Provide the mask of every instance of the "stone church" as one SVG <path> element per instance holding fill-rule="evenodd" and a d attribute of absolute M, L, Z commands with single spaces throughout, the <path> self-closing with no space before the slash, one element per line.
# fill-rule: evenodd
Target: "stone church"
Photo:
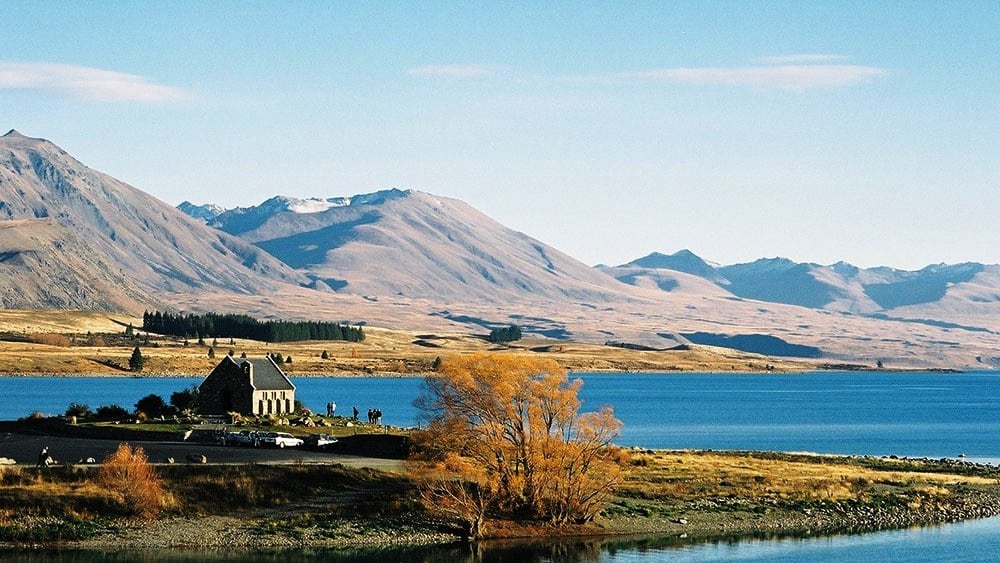
<path fill-rule="evenodd" d="M 209 415 L 217 415 L 232 412 L 257 415 L 279 415 L 291 413 L 295 405 L 295 387 L 277 364 L 269 357 L 262 359 L 236 359 L 226 355 L 199 387 L 199 413 Z"/>

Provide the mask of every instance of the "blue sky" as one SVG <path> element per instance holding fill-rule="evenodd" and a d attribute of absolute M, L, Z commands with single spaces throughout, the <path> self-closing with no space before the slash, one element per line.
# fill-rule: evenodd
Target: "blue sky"
<path fill-rule="evenodd" d="M 500 221 L 591 264 L 625 262 L 650 252 L 689 248 L 706 258 L 728 264 L 775 256 L 822 263 L 837 261 L 914 268 L 937 262 L 1000 262 L 1000 48 L 999 2 L 675 2 L 561 3 L 387 2 L 6 2 L 0 8 L 0 127 L 52 140 L 85 163 L 168 201 L 250 206 L 274 195 L 334 197 L 399 186 L 461 199 Z"/>

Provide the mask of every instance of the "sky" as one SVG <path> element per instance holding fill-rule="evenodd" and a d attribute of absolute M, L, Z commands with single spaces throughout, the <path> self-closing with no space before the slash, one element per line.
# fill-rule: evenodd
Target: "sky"
<path fill-rule="evenodd" d="M 1000 262 L 1000 2 L 568 2 L 60 2 L 4 0 L 0 13 L 0 128 L 51 140 L 86 164 L 175 205 L 185 200 L 229 207 L 254 205 L 274 195 L 327 198 L 404 187 L 462 200 L 499 221 L 591 264 L 619 265 L 654 251 L 669 253 L 686 248 L 711 261 L 728 264 L 776 256 L 825 264 L 843 260 L 865 267 L 884 265 L 912 269 L 939 262 Z"/>

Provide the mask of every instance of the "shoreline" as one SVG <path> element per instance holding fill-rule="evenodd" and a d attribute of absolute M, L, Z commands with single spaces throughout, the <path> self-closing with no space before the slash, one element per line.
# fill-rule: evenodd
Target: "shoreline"
<path fill-rule="evenodd" d="M 482 542 L 528 543 L 581 541 L 597 544 L 648 540 L 692 545 L 717 540 L 823 536 L 945 524 L 1000 515 L 1000 467 L 947 459 L 868 457 L 770 452 L 643 450 L 632 458 L 635 469 L 594 523 L 558 528 L 530 522 L 492 521 Z M 208 507 L 207 512 L 172 511 L 153 521 L 102 520 L 89 537 L 56 541 L 0 542 L 5 547 L 30 545 L 45 548 L 123 551 L 153 549 L 218 548 L 256 550 L 336 549 L 355 550 L 444 546 L 462 541 L 407 501 L 411 493 L 402 475 L 341 466 L 288 464 L 279 465 L 171 466 L 162 469 L 170 482 L 202 474 L 270 475 L 271 479 L 302 474 L 321 475 L 332 470 L 350 480 L 375 479 L 373 488 L 334 488 L 305 498 L 243 510 Z M 387 502 L 394 509 L 366 512 L 366 507 Z M 801 472 L 805 480 L 791 487 L 784 481 Z M 690 483 L 689 489 L 677 488 L 677 483 Z M 748 467 L 744 475 L 735 472 Z M 42 518 L 34 524 L 46 525 Z"/>
<path fill-rule="evenodd" d="M 639 375 L 661 375 L 665 376 L 686 374 L 693 375 L 701 374 L 706 375 L 726 374 L 745 375 L 804 375 L 822 373 L 855 373 L 862 374 L 885 373 L 902 374 L 915 373 L 966 374 L 971 371 L 954 368 L 862 368 L 850 369 L 838 367 L 817 367 L 813 369 L 769 370 L 736 370 L 652 369 L 630 370 L 603 369 L 569 370 L 570 375 L 634 374 Z M 0 372 L 0 379 L 7 378 L 177 378 L 207 377 L 207 373 L 199 372 L 123 372 L 113 373 L 104 371 L 100 372 L 83 372 L 76 371 L 63 373 L 43 372 Z M 299 372 L 286 370 L 286 376 L 300 378 L 397 378 L 426 377 L 430 373 L 418 372 L 383 372 L 361 373 L 355 371 Z M 984 369 L 983 372 L 993 372 L 997 370 Z"/>

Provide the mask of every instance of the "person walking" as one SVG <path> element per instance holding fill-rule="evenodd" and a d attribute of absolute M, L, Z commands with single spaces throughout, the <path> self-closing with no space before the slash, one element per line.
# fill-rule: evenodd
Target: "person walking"
<path fill-rule="evenodd" d="M 48 463 L 49 455 L 49 451 L 47 446 L 44 446 L 41 450 L 38 455 L 38 460 L 35 468 L 47 467 Z"/>
<path fill-rule="evenodd" d="M 354 421 L 358 421 L 359 411 L 357 407 L 355 405 L 353 408 L 353 419 Z"/>

